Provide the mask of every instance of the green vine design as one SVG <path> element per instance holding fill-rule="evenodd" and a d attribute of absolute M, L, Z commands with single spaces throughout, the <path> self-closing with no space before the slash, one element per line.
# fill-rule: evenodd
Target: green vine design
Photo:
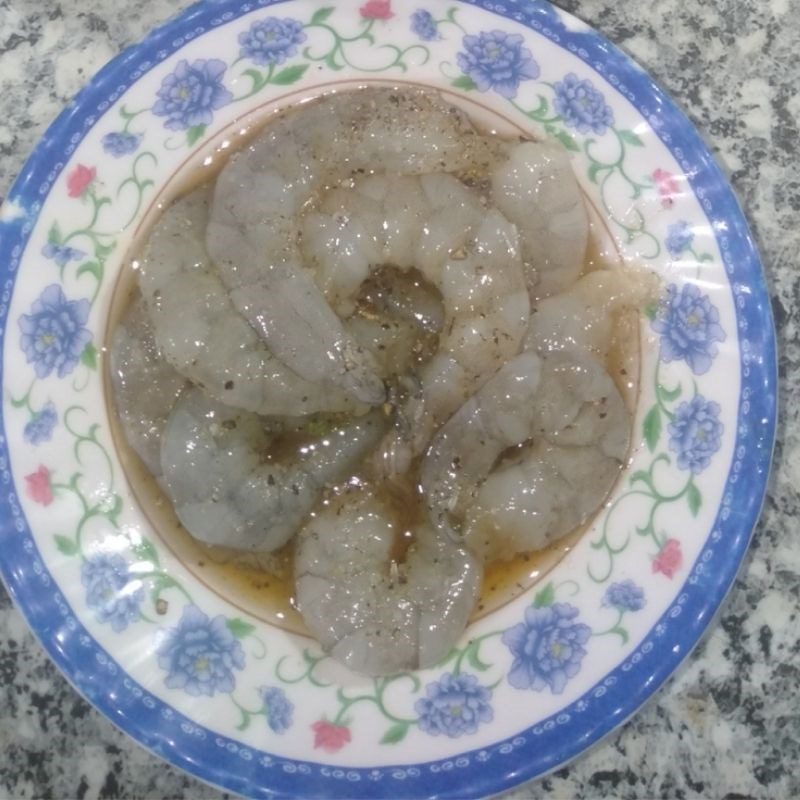
<path fill-rule="evenodd" d="M 348 54 L 349 46 L 357 42 L 364 42 L 370 45 L 375 45 L 375 38 L 372 33 L 376 20 L 372 19 L 362 20 L 360 31 L 353 36 L 343 36 L 327 21 L 335 10 L 334 5 L 317 9 L 305 27 L 306 31 L 315 29 L 324 31 L 331 37 L 331 43 L 328 49 L 315 55 L 310 45 L 303 49 L 303 57 L 314 63 L 323 62 L 330 70 L 337 71 L 349 67 L 360 72 L 371 73 L 385 72 L 394 69 L 404 72 L 408 71 L 407 56 L 414 52 L 419 52 L 422 56 L 419 66 L 425 65 L 430 57 L 429 47 L 419 44 L 414 44 L 404 48 L 391 44 L 380 45 L 379 49 L 386 52 L 391 57 L 386 63 L 376 67 L 368 67 L 354 63 Z"/>
<path fill-rule="evenodd" d="M 276 678 L 283 683 L 288 685 L 301 683 L 305 681 L 309 681 L 313 685 L 319 688 L 328 688 L 331 684 L 321 680 L 314 675 L 315 671 L 320 664 L 326 661 L 331 657 L 325 654 L 314 655 L 307 647 L 303 651 L 304 667 L 300 674 L 290 677 L 284 673 L 284 664 L 291 658 L 288 656 L 283 656 L 276 664 L 274 672 Z"/>
<path fill-rule="evenodd" d="M 691 474 L 679 491 L 667 492 L 660 488 L 656 472 L 659 465 L 670 466 L 673 459 L 665 452 L 658 452 L 647 469 L 634 472 L 629 479 L 629 489 L 617 498 L 606 513 L 599 538 L 590 544 L 593 549 L 605 555 L 605 566 L 595 569 L 591 563 L 586 568 L 591 581 L 602 583 L 611 578 L 615 557 L 626 550 L 630 543 L 630 533 L 619 543 L 613 543 L 613 522 L 616 512 L 632 498 L 646 498 L 650 506 L 644 524 L 633 526 L 637 536 L 652 539 L 658 553 L 664 546 L 667 537 L 658 531 L 656 524 L 657 515 L 666 506 L 685 501 L 692 516 L 697 517 L 702 504 L 702 496 Z M 643 438 L 650 452 L 655 453 L 662 438 L 665 418 L 668 422 L 675 418 L 671 407 L 684 395 L 682 383 L 670 389 L 662 383 L 660 374 L 661 366 L 660 360 L 656 365 L 654 373 L 654 391 L 655 401 L 643 420 Z M 697 385 L 693 384 L 693 394 L 697 396 Z"/>

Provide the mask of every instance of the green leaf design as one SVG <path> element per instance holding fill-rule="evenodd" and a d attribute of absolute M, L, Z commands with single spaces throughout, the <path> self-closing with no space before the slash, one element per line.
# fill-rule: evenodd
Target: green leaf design
<path fill-rule="evenodd" d="M 659 384 L 657 386 L 657 391 L 660 398 L 665 402 L 671 402 L 677 399 L 682 394 L 682 388 L 680 384 L 674 389 L 666 389 L 663 385 Z"/>
<path fill-rule="evenodd" d="M 113 243 L 109 245 L 97 244 L 95 247 L 95 255 L 99 260 L 104 261 L 114 250 L 116 246 L 116 243 Z"/>
<path fill-rule="evenodd" d="M 651 485 L 651 481 L 649 473 L 645 470 L 639 470 L 632 475 L 630 479 L 631 486 L 637 482 L 642 482 L 649 486 Z"/>
<path fill-rule="evenodd" d="M 197 125 L 190 127 L 187 131 L 187 145 L 191 147 L 199 140 L 202 138 L 206 130 L 206 125 Z"/>
<path fill-rule="evenodd" d="M 643 312 L 650 321 L 654 320 L 657 314 L 659 305 L 657 301 L 655 301 L 650 303 L 645 307 Z"/>
<path fill-rule="evenodd" d="M 532 605 L 537 608 L 552 605 L 555 599 L 555 590 L 551 581 L 541 590 L 536 594 Z"/>
<path fill-rule="evenodd" d="M 473 79 L 466 75 L 463 75 L 453 81 L 451 85 L 455 88 L 470 91 L 477 88 L 477 84 L 473 80 Z"/>
<path fill-rule="evenodd" d="M 630 130 L 625 129 L 617 131 L 621 140 L 630 145 L 639 147 L 643 147 L 644 143 L 640 137 L 634 132 Z"/>
<path fill-rule="evenodd" d="M 491 665 L 481 660 L 478 655 L 479 647 L 479 642 L 473 642 L 467 647 L 466 656 L 467 660 L 473 669 L 483 672 L 489 669 Z"/>
<path fill-rule="evenodd" d="M 59 226 L 57 222 L 53 222 L 53 223 L 48 232 L 48 243 L 59 244 L 62 242 L 62 234 Z"/>
<path fill-rule="evenodd" d="M 78 269 L 76 275 L 78 278 L 82 275 L 87 273 L 92 275 L 99 283 L 101 280 L 103 271 L 99 263 L 92 260 L 81 265 Z"/>
<path fill-rule="evenodd" d="M 312 16 L 310 20 L 310 25 L 314 25 L 319 24 L 323 22 L 328 19 L 335 9 L 332 7 L 324 7 L 317 10 Z"/>
<path fill-rule="evenodd" d="M 279 85 L 288 85 L 296 82 L 302 77 L 308 68 L 308 64 L 289 66 L 277 73 L 272 79 L 271 83 Z"/>
<path fill-rule="evenodd" d="M 564 131 L 558 131 L 554 134 L 554 138 L 561 143 L 564 148 L 573 152 L 578 152 L 581 150 L 570 135 Z"/>
<path fill-rule="evenodd" d="M 590 181 L 596 184 L 598 183 L 598 176 L 600 172 L 608 167 L 604 165 L 599 163 L 593 163 L 590 168 L 588 172 L 588 177 Z"/>
<path fill-rule="evenodd" d="M 236 638 L 241 639 L 245 638 L 255 631 L 255 626 L 239 618 L 233 618 L 226 621 L 227 626 L 230 631 Z"/>
<path fill-rule="evenodd" d="M 93 343 L 94 342 L 89 342 L 86 346 L 80 358 L 81 363 L 93 370 L 97 370 L 97 350 Z"/>
<path fill-rule="evenodd" d="M 115 493 L 110 499 L 112 501 L 109 506 L 104 512 L 106 517 L 112 522 L 116 524 L 119 516 L 123 508 L 123 502 L 121 496 Z"/>
<path fill-rule="evenodd" d="M 380 741 L 381 744 L 396 744 L 403 740 L 406 736 L 410 727 L 410 723 L 403 722 L 399 722 L 388 729 L 383 736 Z"/>
<path fill-rule="evenodd" d="M 643 424 L 643 431 L 647 445 L 650 451 L 654 452 L 661 435 L 662 427 L 661 413 L 659 408 L 656 404 L 648 413 Z"/>
<path fill-rule="evenodd" d="M 159 559 L 157 551 L 153 544 L 147 539 L 142 539 L 142 541 L 131 547 L 131 551 L 138 560 L 152 564 L 157 567 L 159 564 Z"/>
<path fill-rule="evenodd" d="M 57 548 L 63 554 L 67 556 L 75 556 L 79 552 L 77 543 L 74 539 L 61 535 L 56 534 L 54 537 Z"/>
<path fill-rule="evenodd" d="M 694 483 L 689 483 L 687 490 L 687 500 L 691 514 L 696 517 L 698 514 L 702 504 L 702 495 Z"/>
<path fill-rule="evenodd" d="M 159 600 L 161 593 L 165 590 L 179 585 L 175 579 L 164 573 L 160 573 L 153 578 L 153 585 L 151 591 L 151 597 L 154 604 Z"/>

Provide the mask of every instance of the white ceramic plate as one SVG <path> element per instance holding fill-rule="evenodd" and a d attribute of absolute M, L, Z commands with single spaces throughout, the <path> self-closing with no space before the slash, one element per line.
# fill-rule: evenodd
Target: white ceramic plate
<path fill-rule="evenodd" d="M 0 220 L 3 342 L 1 569 L 11 593 L 52 657 L 81 693 L 142 744 L 199 777 L 246 795 L 306 797 L 464 797 L 496 793 L 561 765 L 631 715 L 665 680 L 707 627 L 735 576 L 762 502 L 774 435 L 776 381 L 774 335 L 761 267 L 744 220 L 726 182 L 688 121 L 639 68 L 588 27 L 542 2 L 429 2 L 418 7 L 385 0 L 325 4 L 319 0 L 240 2 L 201 3 L 158 30 L 103 69 L 44 136 L 9 195 Z M 159 535 L 137 504 L 112 440 L 104 380 L 104 338 L 117 279 L 136 231 L 185 166 L 234 141 L 252 116 L 332 88 L 374 82 L 417 83 L 444 89 L 484 118 L 556 138 L 572 151 L 575 171 L 623 258 L 646 263 L 663 277 L 664 299 L 641 321 L 642 364 L 634 459 L 604 511 L 570 553 L 522 595 L 472 624 L 447 663 L 435 669 L 378 680 L 355 677 L 323 656 L 313 642 L 264 619 L 257 606 L 213 579 Z"/>

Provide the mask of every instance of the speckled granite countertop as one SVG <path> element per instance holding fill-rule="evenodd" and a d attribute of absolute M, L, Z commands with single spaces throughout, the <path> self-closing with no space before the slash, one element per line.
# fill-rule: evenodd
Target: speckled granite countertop
<path fill-rule="evenodd" d="M 618 3 L 607 0 L 565 0 L 562 5 L 600 30 L 639 60 L 689 113 L 726 169 L 750 220 L 763 255 L 771 287 L 781 349 L 782 413 L 775 469 L 766 506 L 750 554 L 717 626 L 669 685 L 634 720 L 582 758 L 539 783 L 512 794 L 513 798 L 795 798 L 800 796 L 800 508 L 800 280 L 800 93 L 800 58 L 800 0 L 664 0 L 659 3 Z M 219 798 L 223 794 L 186 776 L 143 751 L 83 701 L 54 668 L 0 588 L 0 798 Z M 48 123 L 92 74 L 119 50 L 189 3 L 183 0 L 98 0 L 0 0 L 0 199 Z"/>

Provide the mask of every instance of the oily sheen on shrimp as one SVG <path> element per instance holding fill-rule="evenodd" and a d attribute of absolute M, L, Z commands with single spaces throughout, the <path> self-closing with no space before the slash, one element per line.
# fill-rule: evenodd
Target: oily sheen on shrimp
<path fill-rule="evenodd" d="M 137 299 L 122 316 L 112 341 L 113 386 L 124 433 L 166 495 L 185 530 L 207 547 L 257 554 L 293 551 L 294 605 L 323 649 L 356 672 L 377 675 L 432 666 L 459 640 L 480 597 L 482 576 L 494 563 L 545 548 L 589 519 L 610 491 L 630 446 L 630 409 L 608 369 L 619 315 L 645 302 L 647 284 L 608 268 L 584 274 L 590 229 L 586 207 L 565 151 L 554 144 L 482 134 L 464 113 L 435 92 L 410 88 L 341 92 L 286 112 L 230 159 L 214 182 L 182 195 L 155 223 L 139 259 Z"/>

